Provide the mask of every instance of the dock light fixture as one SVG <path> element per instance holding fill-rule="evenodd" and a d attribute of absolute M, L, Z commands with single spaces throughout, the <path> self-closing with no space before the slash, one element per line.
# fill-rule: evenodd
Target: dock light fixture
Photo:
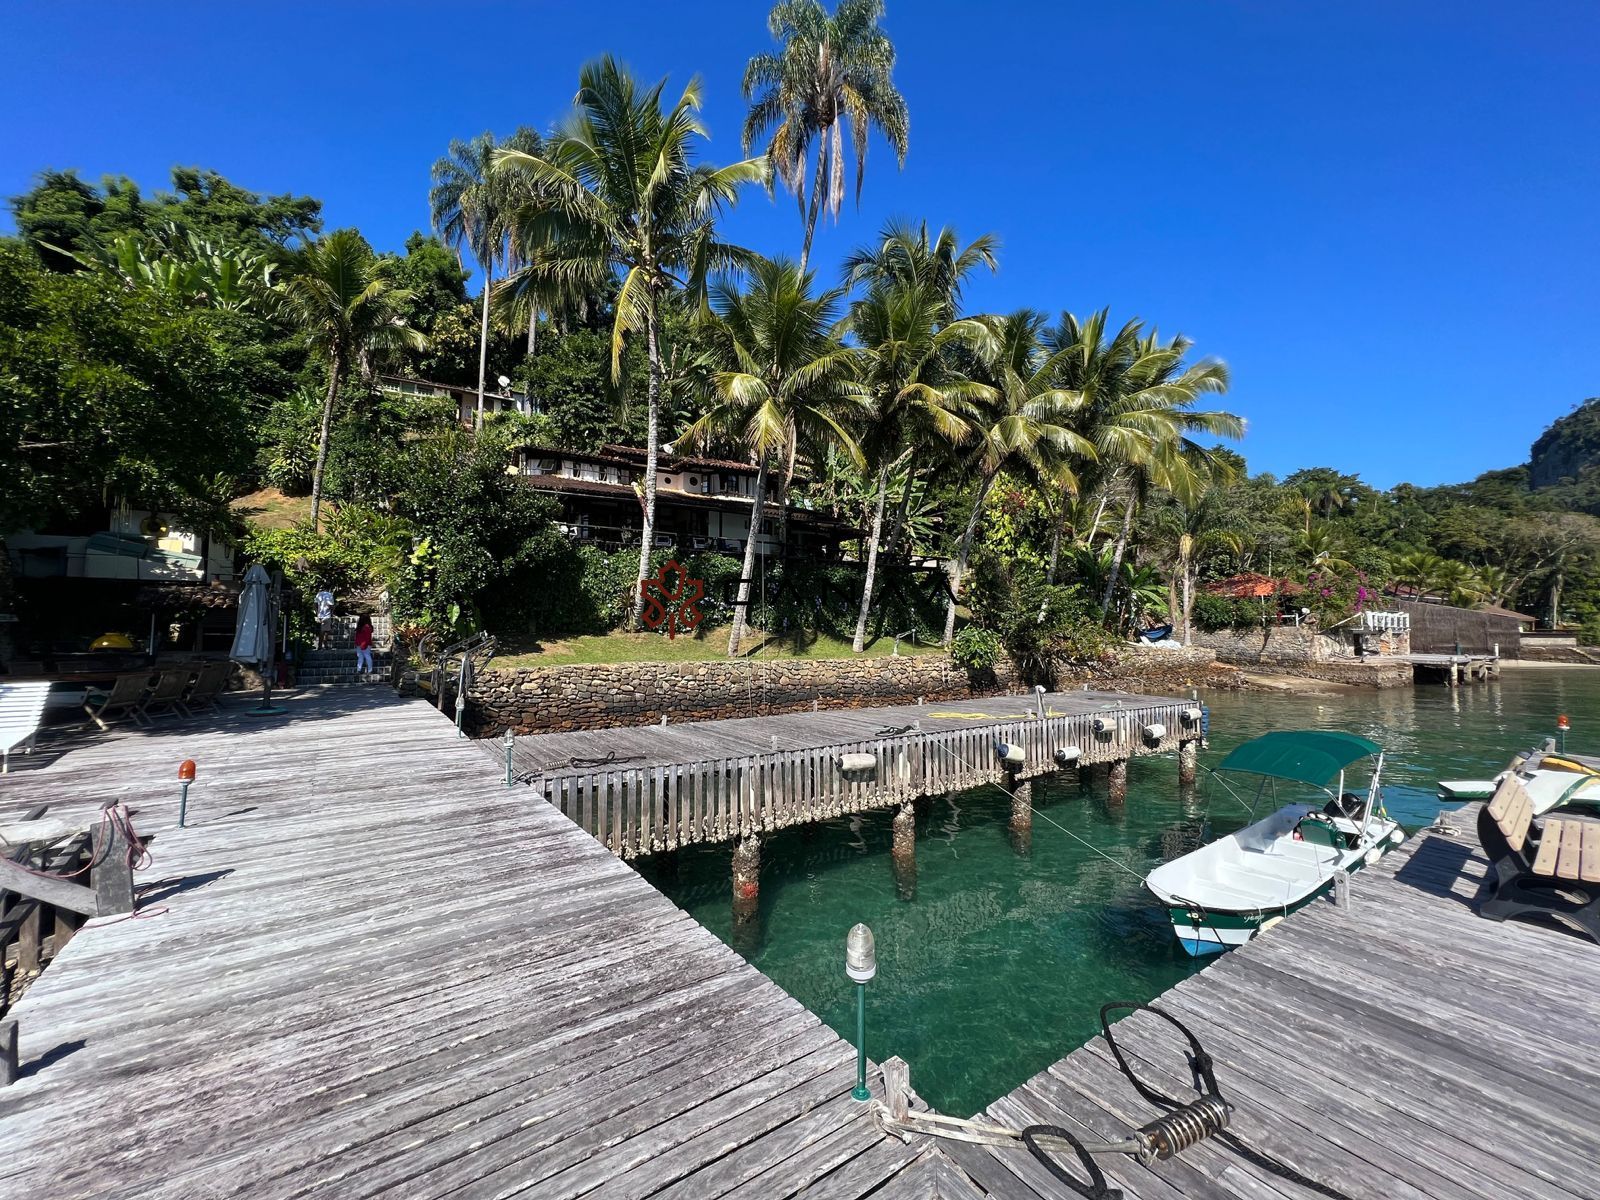
<path fill-rule="evenodd" d="M 1082 757 L 1081 747 L 1073 746 L 1055 748 L 1052 756 L 1055 763 L 1060 767 L 1065 769 L 1077 763 Z"/>
<path fill-rule="evenodd" d="M 1568 715 L 1563 713 L 1558 716 L 1556 727 L 1558 735 L 1560 752 L 1565 753 L 1565 738 L 1571 727 Z"/>
<path fill-rule="evenodd" d="M 191 759 L 186 759 L 179 765 L 178 772 L 180 783 L 180 801 L 179 824 L 180 828 L 186 825 L 187 798 L 190 785 L 196 779 L 197 763 Z"/>
<path fill-rule="evenodd" d="M 1000 766 L 1008 772 L 1015 772 L 1025 765 L 1026 757 L 1025 751 L 1022 746 L 1002 741 L 995 741 L 995 753 Z"/>
<path fill-rule="evenodd" d="M 509 725 L 503 733 L 502 738 L 506 762 L 506 785 L 508 789 L 514 786 L 514 761 L 515 735 L 513 730 Z"/>
<path fill-rule="evenodd" d="M 846 944 L 846 974 L 857 986 L 857 1081 L 851 1095 L 856 1102 L 865 1102 L 871 1099 L 866 1080 L 865 1018 L 866 984 L 876 976 L 875 942 L 873 933 L 865 923 L 858 923 L 848 932 Z"/>

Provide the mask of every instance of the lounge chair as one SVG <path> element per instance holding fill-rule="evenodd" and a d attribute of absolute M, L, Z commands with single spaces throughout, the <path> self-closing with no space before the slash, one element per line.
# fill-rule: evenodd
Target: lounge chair
<path fill-rule="evenodd" d="M 190 715 L 197 709 L 217 709 L 220 705 L 219 697 L 227 687 L 233 673 L 233 662 L 225 660 L 208 662 L 202 665 L 187 693 L 182 697 L 181 704 Z"/>
<path fill-rule="evenodd" d="M 139 709 L 139 714 L 149 720 L 156 715 L 189 715 L 182 698 L 189 687 L 195 671 L 192 665 L 162 668 Z"/>
<path fill-rule="evenodd" d="M 1600 820 L 1568 809 L 1555 808 L 1534 825 L 1531 797 L 1513 772 L 1502 781 L 1492 800 L 1480 810 L 1478 821 L 1479 840 L 1491 862 L 1493 895 L 1480 906 L 1479 914 L 1496 922 L 1524 916 L 1551 916 L 1569 922 L 1600 944 Z"/>
<path fill-rule="evenodd" d="M 31 754 L 35 737 L 41 725 L 51 685 L 48 681 L 0 683 L 0 773 L 9 772 L 9 754 L 20 745 Z"/>
<path fill-rule="evenodd" d="M 109 690 L 89 688 L 83 707 L 88 716 L 102 729 L 108 729 L 110 720 L 125 716 L 129 717 L 137 724 L 147 723 L 141 710 L 150 682 L 150 672 L 141 672 L 118 675 Z"/>

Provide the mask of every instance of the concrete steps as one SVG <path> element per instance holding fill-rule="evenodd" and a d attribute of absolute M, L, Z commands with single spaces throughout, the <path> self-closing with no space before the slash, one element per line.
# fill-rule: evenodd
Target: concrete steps
<path fill-rule="evenodd" d="M 390 660 L 389 652 L 382 650 L 373 650 L 374 670 L 369 674 L 357 672 L 354 649 L 335 648 L 328 650 L 315 650 L 308 652 L 296 666 L 295 678 L 298 684 L 311 685 L 355 685 L 386 677 Z"/>

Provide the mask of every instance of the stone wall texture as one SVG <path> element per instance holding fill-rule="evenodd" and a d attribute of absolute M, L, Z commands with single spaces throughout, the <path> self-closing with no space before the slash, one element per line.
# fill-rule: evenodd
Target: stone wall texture
<path fill-rule="evenodd" d="M 974 677 L 943 654 L 841 659 L 748 660 L 674 663 L 632 663 L 481 671 L 468 693 L 468 723 L 475 736 L 495 736 L 508 727 L 524 733 L 656 723 L 664 715 L 672 722 L 732 718 L 822 708 L 849 708 L 959 699 L 1024 691 L 1021 682 L 1009 667 Z M 1210 650 L 1126 648 L 1112 659 L 1071 673 L 1059 686 L 1082 686 L 1157 694 L 1185 694 L 1189 687 L 1243 687 L 1238 671 L 1219 667 Z"/>
<path fill-rule="evenodd" d="M 1254 629 L 1229 629 L 1213 631 L 1195 631 L 1192 636 L 1194 644 L 1211 649 L 1223 663 L 1281 666 L 1302 666 L 1328 659 L 1337 643 L 1307 626 L 1281 625 Z"/>

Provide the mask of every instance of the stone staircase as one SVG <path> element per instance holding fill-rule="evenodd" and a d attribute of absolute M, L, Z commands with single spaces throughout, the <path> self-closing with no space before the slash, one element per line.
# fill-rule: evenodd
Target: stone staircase
<path fill-rule="evenodd" d="M 389 652 L 374 647 L 374 671 L 373 675 L 357 674 L 354 648 L 343 648 L 328 650 L 311 650 L 296 666 L 295 679 L 298 685 L 353 685 L 387 677 L 390 658 Z"/>
<path fill-rule="evenodd" d="M 353 635 L 358 618 L 354 614 L 336 617 L 331 649 L 311 649 L 296 666 L 295 678 L 298 685 L 338 685 L 351 686 L 388 677 L 392 628 L 387 613 L 373 614 L 374 637 L 373 652 L 374 670 L 371 675 L 357 674 Z"/>

